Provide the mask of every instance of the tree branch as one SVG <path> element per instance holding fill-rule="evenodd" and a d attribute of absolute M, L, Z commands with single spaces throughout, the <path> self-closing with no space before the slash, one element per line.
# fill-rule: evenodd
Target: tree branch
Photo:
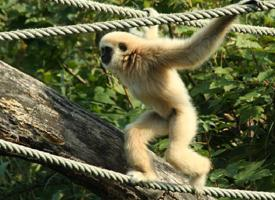
<path fill-rule="evenodd" d="M 111 125 L 102 120 L 95 115 L 84 110 L 77 105 L 70 102 L 56 92 L 37 80 L 0 61 L 0 138 L 54 154 L 69 158 L 123 173 L 127 171 L 127 166 L 123 149 L 123 133 Z M 48 166 L 69 177 L 73 181 L 87 188 L 104 199 L 121 200 L 127 200 L 156 199 L 162 195 L 164 191 L 155 191 L 142 189 L 137 187 L 133 187 L 114 182 L 87 176 L 55 166 Z M 182 183 L 182 177 L 170 166 L 161 159 L 152 154 L 157 173 L 161 180 L 176 183 Z M 193 195 L 175 193 L 174 197 L 167 195 L 165 199 L 194 199 Z"/>

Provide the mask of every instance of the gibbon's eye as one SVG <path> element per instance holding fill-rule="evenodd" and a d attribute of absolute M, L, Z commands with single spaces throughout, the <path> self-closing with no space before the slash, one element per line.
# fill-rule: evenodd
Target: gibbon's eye
<path fill-rule="evenodd" d="M 127 47 L 125 43 L 119 43 L 118 45 L 120 50 L 124 52 L 127 50 Z"/>

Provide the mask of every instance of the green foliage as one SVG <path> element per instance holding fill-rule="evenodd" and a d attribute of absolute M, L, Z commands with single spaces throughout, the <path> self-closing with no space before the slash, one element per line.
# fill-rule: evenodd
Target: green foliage
<path fill-rule="evenodd" d="M 230 188 L 257 190 L 275 191 L 275 130 L 274 126 L 275 80 L 275 38 L 268 36 L 263 37 L 231 33 L 222 47 L 210 60 L 199 69 L 193 72 L 181 72 L 182 78 L 189 90 L 200 116 L 199 133 L 192 146 L 197 151 L 212 158 L 213 168 L 208 180 L 208 185 Z M 101 34 L 81 34 L 69 36 L 7 42 L 1 42 L 0 49 L 0 59 L 35 77 L 58 91 L 63 95 L 120 128 L 122 128 L 145 109 L 143 105 L 131 96 L 127 97 L 123 88 L 113 76 L 104 72 L 100 65 L 97 44 Z M 93 194 L 81 187 L 73 184 L 61 175 L 39 165 L 19 160 L 1 157 L 0 162 L 0 188 L 1 198 L 14 199 L 98 199 Z M 13 30 L 23 28 L 41 27 L 58 25 L 84 23 L 98 21 L 110 20 L 119 17 L 58 5 L 40 0 L 33 1 L 3 0 L 0 3 L 0 31 Z M 182 12 L 188 10 L 212 8 L 230 4 L 229 0 L 221 1 L 183 0 L 140 0 L 136 1 L 124 0 L 109 0 L 103 2 L 140 8 L 152 6 L 161 12 Z M 275 10 L 269 12 L 249 14 L 241 18 L 240 22 L 269 26 L 274 26 Z M 196 29 L 194 28 L 171 25 L 175 37 L 189 37 Z M 163 155 L 168 143 L 167 137 L 156 141 L 151 147 L 158 155 Z M 162 26 L 164 35 L 167 35 L 167 26 Z"/>
<path fill-rule="evenodd" d="M 50 199 L 54 200 L 67 199 L 90 199 L 99 200 L 96 196 L 90 192 L 88 190 L 74 184 L 71 181 L 57 173 L 49 169 L 45 168 L 38 164 L 26 162 L 18 159 L 14 159 L 2 157 L 0 161 L 0 185 L 1 199 L 40 199 Z"/>

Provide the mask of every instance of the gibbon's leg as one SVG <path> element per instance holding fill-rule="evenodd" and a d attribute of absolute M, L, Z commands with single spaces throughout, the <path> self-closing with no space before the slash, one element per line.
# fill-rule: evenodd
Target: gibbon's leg
<path fill-rule="evenodd" d="M 205 184 L 208 172 L 209 172 L 211 167 L 211 163 L 209 159 L 200 155 L 192 150 L 189 146 L 193 138 L 196 134 L 197 124 L 197 117 L 195 109 L 190 102 L 190 105 L 185 105 L 180 108 L 176 109 L 176 113 L 170 118 L 169 125 L 169 145 L 165 156 L 167 161 L 183 173 L 191 176 L 191 184 L 195 187 L 197 191 L 201 191 L 201 190 Z"/>
<path fill-rule="evenodd" d="M 136 121 L 126 126 L 125 131 L 126 129 L 125 140 L 125 148 L 126 156 L 128 163 L 132 169 L 132 170 L 127 173 L 130 175 L 134 181 L 141 181 L 152 180 L 156 179 L 156 174 L 155 174 L 151 159 L 149 153 L 148 155 L 147 143 L 157 137 L 163 136 L 168 134 L 168 121 L 161 117 L 156 113 L 152 111 L 148 111 L 140 116 Z"/>

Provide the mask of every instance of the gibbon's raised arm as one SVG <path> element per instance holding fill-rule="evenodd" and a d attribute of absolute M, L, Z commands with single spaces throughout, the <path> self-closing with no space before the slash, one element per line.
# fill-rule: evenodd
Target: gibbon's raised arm
<path fill-rule="evenodd" d="M 199 66 L 209 58 L 216 50 L 222 42 L 224 38 L 230 27 L 230 25 L 234 20 L 237 16 L 226 16 L 221 18 L 213 20 L 211 23 L 194 34 L 191 38 L 184 40 L 178 40 L 180 39 L 172 40 L 161 40 L 151 41 L 156 44 L 151 45 L 151 53 L 155 52 L 154 56 L 158 63 L 154 63 L 164 66 L 162 67 L 174 67 L 178 69 L 193 69 Z"/>

